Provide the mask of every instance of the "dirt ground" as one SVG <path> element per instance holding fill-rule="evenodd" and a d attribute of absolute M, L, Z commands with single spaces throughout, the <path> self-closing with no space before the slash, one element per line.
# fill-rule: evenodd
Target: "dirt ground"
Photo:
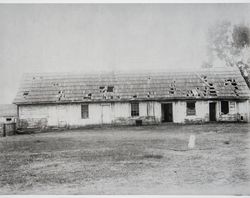
<path fill-rule="evenodd" d="M 154 126 L 109 128 L 111 127 L 33 134 L 0 138 L 0 194 L 179 194 L 185 194 L 250 195 L 250 124 L 207 124 L 205 125 L 164 125 Z M 195 135 L 196 143 L 193 149 L 188 149 L 189 135 Z"/>

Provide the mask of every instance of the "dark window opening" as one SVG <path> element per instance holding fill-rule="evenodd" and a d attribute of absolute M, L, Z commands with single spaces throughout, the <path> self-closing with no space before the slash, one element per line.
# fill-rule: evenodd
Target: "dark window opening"
<path fill-rule="evenodd" d="M 224 114 L 228 114 L 229 112 L 229 102 L 227 101 L 221 101 L 221 112 Z"/>
<path fill-rule="evenodd" d="M 87 119 L 89 116 L 89 105 L 87 104 L 83 105 L 81 105 L 81 118 L 83 119 Z"/>
<path fill-rule="evenodd" d="M 13 119 L 9 118 L 6 118 L 6 121 L 11 121 Z"/>
<path fill-rule="evenodd" d="M 196 115 L 195 102 L 187 102 L 187 115 Z"/>
<path fill-rule="evenodd" d="M 131 103 L 131 115 L 132 117 L 137 116 L 139 116 L 139 103 Z"/>

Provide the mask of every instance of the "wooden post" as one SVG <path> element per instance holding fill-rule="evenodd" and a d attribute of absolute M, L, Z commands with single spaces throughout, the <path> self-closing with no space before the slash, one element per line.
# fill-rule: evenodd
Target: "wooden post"
<path fill-rule="evenodd" d="M 189 149 L 193 149 L 195 146 L 195 135 L 190 135 L 188 146 Z"/>
<path fill-rule="evenodd" d="M 3 137 L 7 136 L 6 135 L 6 124 L 4 122 L 3 127 Z"/>
<path fill-rule="evenodd" d="M 16 133 L 16 123 L 13 123 L 13 132 L 15 136 Z"/>

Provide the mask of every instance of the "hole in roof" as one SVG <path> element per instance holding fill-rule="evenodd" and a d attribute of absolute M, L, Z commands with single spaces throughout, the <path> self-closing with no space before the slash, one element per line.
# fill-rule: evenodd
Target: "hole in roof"
<path fill-rule="evenodd" d="M 147 82 L 150 83 L 151 79 L 152 78 L 148 77 Z"/>
<path fill-rule="evenodd" d="M 100 91 L 101 92 L 106 92 L 107 90 L 106 86 L 101 86 L 99 87 Z"/>
<path fill-rule="evenodd" d="M 113 92 L 114 88 L 114 86 L 108 86 L 107 91 L 108 92 Z"/>
<path fill-rule="evenodd" d="M 27 96 L 29 93 L 29 91 L 24 91 L 23 94 L 25 96 Z"/>
<path fill-rule="evenodd" d="M 131 97 L 136 98 L 137 98 L 137 95 L 134 95 Z"/>

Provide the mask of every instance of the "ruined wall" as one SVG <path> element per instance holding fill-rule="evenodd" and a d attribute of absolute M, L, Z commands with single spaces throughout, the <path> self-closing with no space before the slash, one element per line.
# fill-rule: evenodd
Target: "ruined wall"
<path fill-rule="evenodd" d="M 208 122 L 209 120 L 209 106 L 208 101 L 196 101 L 195 108 L 196 106 L 196 115 L 187 115 L 186 110 L 186 101 L 175 101 L 177 102 L 173 102 L 173 122 L 178 123 L 191 123 Z"/>
<path fill-rule="evenodd" d="M 128 125 L 135 125 L 137 120 L 141 120 L 143 125 L 150 124 L 160 123 L 162 114 L 161 109 L 161 102 L 139 102 L 139 116 L 131 117 L 131 106 L 129 102 L 121 102 L 119 103 L 95 103 L 89 104 L 89 116 L 86 120 L 81 118 L 81 104 L 35 105 L 27 105 L 19 107 L 19 121 L 18 126 L 22 128 L 28 128 L 26 127 L 35 128 L 60 127 L 79 127 L 89 125 L 107 124 Z M 213 101 L 196 101 L 195 105 L 196 109 L 196 115 L 187 115 L 186 101 L 178 101 L 172 102 L 173 106 L 173 123 L 196 123 L 209 122 L 209 103 Z M 220 101 L 216 101 L 216 117 L 217 121 L 229 122 L 240 121 L 245 122 L 249 121 L 249 102 L 247 101 L 238 102 L 232 101 L 229 102 L 229 113 L 224 115 L 221 111 L 221 105 Z"/>
<path fill-rule="evenodd" d="M 95 103 L 89 104 L 89 116 L 86 120 L 81 118 L 81 104 L 75 104 L 33 105 L 25 105 L 19 107 L 19 122 L 18 126 L 21 128 L 28 128 L 26 127 L 35 128 L 60 127 L 79 127 L 88 125 L 109 124 L 118 124 L 131 125 L 136 124 L 136 120 L 142 120 L 142 124 L 150 124 L 160 122 L 161 112 L 160 103 L 154 102 L 143 102 L 139 103 L 140 116 L 131 117 L 131 107 L 130 103 L 126 102 L 127 103 Z"/>
<path fill-rule="evenodd" d="M 179 101 L 177 102 L 173 102 L 173 121 L 176 123 L 194 123 L 209 122 L 209 103 L 212 102 L 216 102 L 216 119 L 217 121 L 226 122 L 249 122 L 249 102 L 247 101 L 229 101 L 229 113 L 224 115 L 221 111 L 221 102 L 219 101 L 196 101 L 196 115 L 187 115 L 186 112 L 186 101 Z"/>
<path fill-rule="evenodd" d="M 136 120 L 142 120 L 142 124 L 145 125 L 149 124 L 160 123 L 161 121 L 161 103 L 157 102 L 140 102 L 139 105 L 139 116 L 131 117 L 131 107 L 130 103 L 114 103 L 114 111 L 115 113 L 113 117 L 112 122 L 114 124 L 128 125 L 132 125 L 136 124 Z"/>
<path fill-rule="evenodd" d="M 248 114 L 249 105 L 248 101 L 229 101 L 229 112 L 230 113 L 226 114 L 221 113 L 221 104 L 222 103 L 218 102 L 218 115 L 217 120 L 223 122 L 249 122 L 249 112 Z"/>

